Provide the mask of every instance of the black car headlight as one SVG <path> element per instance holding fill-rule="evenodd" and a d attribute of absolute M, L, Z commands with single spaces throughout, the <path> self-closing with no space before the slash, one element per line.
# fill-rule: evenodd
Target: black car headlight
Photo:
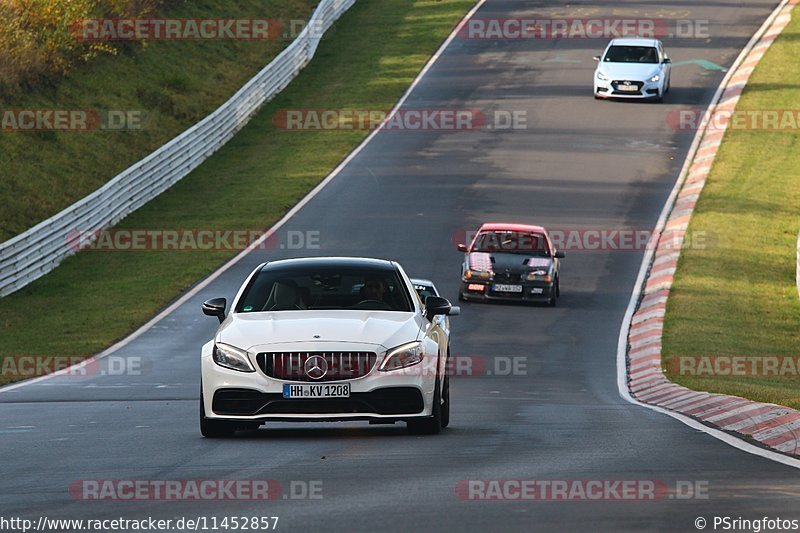
<path fill-rule="evenodd" d="M 535 281 L 552 282 L 552 277 L 548 271 L 544 270 L 535 270 L 528 273 L 526 277 L 527 281 Z"/>
<path fill-rule="evenodd" d="M 225 368 L 242 372 L 256 372 L 251 364 L 247 352 L 233 346 L 219 343 L 214 345 L 213 354 L 213 359 L 216 364 Z"/>
<path fill-rule="evenodd" d="M 464 280 L 490 280 L 494 278 L 494 272 L 490 271 L 479 271 L 468 269 L 464 275 Z"/>

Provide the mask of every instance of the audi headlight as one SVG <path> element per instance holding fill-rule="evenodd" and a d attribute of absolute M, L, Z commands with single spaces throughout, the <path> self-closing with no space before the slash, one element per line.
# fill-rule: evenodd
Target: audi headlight
<path fill-rule="evenodd" d="M 660 76 L 661 75 L 657 74 L 653 76 L 648 80 L 651 82 L 656 82 L 660 80 Z"/>
<path fill-rule="evenodd" d="M 596 74 L 597 79 L 601 80 L 602 81 L 607 81 L 610 79 L 606 75 L 599 71 Z"/>
<path fill-rule="evenodd" d="M 225 368 L 243 372 L 256 372 L 249 360 L 247 352 L 238 348 L 224 344 L 215 344 L 213 351 L 213 359 L 216 364 Z"/>
<path fill-rule="evenodd" d="M 494 273 L 490 271 L 478 271 L 469 269 L 465 272 L 464 277 L 465 279 L 470 280 L 474 279 L 477 280 L 490 280 L 494 278 Z"/>
<path fill-rule="evenodd" d="M 423 360 L 422 345 L 421 341 L 414 341 L 396 347 L 388 351 L 384 361 L 378 370 L 386 372 L 399 369 L 404 368 L 418 364 Z"/>

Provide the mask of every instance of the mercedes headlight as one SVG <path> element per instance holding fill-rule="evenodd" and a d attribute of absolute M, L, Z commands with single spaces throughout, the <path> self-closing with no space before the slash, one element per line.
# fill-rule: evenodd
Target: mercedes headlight
<path fill-rule="evenodd" d="M 422 345 L 421 341 L 414 341 L 396 347 L 388 351 L 384 360 L 379 370 L 385 372 L 404 368 L 418 364 L 423 360 Z"/>
<path fill-rule="evenodd" d="M 225 368 L 242 372 L 256 372 L 251 364 L 247 352 L 238 348 L 224 344 L 215 344 L 213 351 L 213 359 L 216 364 Z"/>

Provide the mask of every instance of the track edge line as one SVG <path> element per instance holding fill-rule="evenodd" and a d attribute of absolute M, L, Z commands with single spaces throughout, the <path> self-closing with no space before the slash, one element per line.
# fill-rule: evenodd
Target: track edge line
<path fill-rule="evenodd" d="M 743 438 L 724 431 L 684 414 L 640 401 L 632 396 L 629 385 L 628 358 L 628 341 L 633 315 L 638 309 L 658 246 L 649 246 L 645 253 L 620 329 L 617 350 L 617 383 L 620 396 L 629 403 L 667 415 L 694 429 L 701 431 L 739 450 L 776 462 L 800 469 L 800 459 L 771 449 L 753 444 Z M 721 82 L 705 111 L 704 118 L 693 140 L 675 184 L 661 212 L 654 231 L 654 235 L 662 235 L 669 218 L 706 132 L 709 122 L 731 80 L 745 59 L 772 27 L 776 20 L 787 6 L 797 4 L 797 0 L 782 0 L 753 35 L 736 59 Z"/>

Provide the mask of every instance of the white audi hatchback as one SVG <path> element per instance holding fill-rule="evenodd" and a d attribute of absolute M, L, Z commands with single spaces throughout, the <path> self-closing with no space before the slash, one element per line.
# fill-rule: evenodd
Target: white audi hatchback
<path fill-rule="evenodd" d="M 396 262 L 359 258 L 308 258 L 268 262 L 255 269 L 240 288 L 226 315 L 227 302 L 220 297 L 203 303 L 204 314 L 218 317 L 221 323 L 212 341 L 202 347 L 200 418 L 201 433 L 207 437 L 230 437 L 237 429 L 253 429 L 268 421 L 339 421 L 364 420 L 374 423 L 406 422 L 410 431 L 417 433 L 437 433 L 449 424 L 449 381 L 446 374 L 449 334 L 434 317 L 450 314 L 453 308 L 445 298 L 430 296 L 423 302 L 403 269 Z"/>
<path fill-rule="evenodd" d="M 594 98 L 618 98 L 651 99 L 660 102 L 670 89 L 671 75 L 671 62 L 660 40 L 653 39 L 631 38 L 619 38 L 611 41 L 606 48 L 602 56 L 597 56 L 593 59 L 599 62 L 594 74 Z"/>

